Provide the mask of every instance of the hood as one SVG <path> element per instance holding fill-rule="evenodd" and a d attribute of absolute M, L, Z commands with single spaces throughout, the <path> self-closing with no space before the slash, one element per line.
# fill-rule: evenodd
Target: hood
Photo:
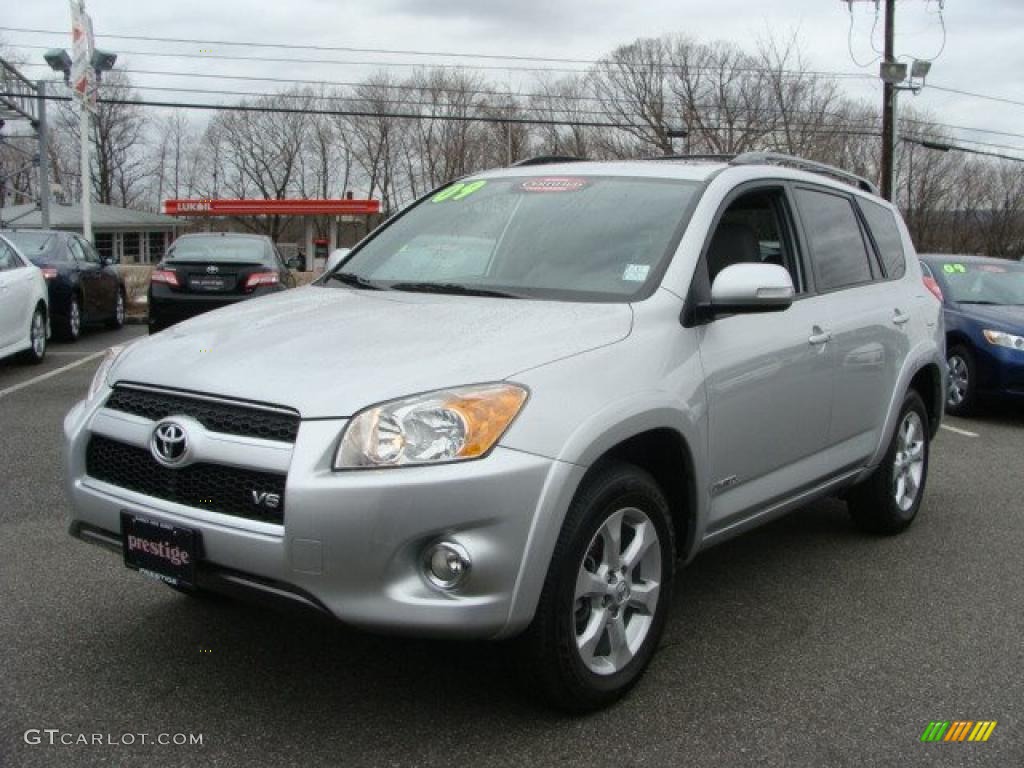
<path fill-rule="evenodd" d="M 1019 335 L 1024 334 L 1024 306 L 1012 305 L 985 305 L 957 304 L 959 310 L 966 316 L 976 321 L 993 325 L 993 330 L 1000 330 Z"/>
<path fill-rule="evenodd" d="M 592 304 L 362 290 L 311 286 L 245 302 L 197 317 L 136 343 L 123 353 L 109 374 L 109 380 L 148 384 L 294 407 L 304 418 L 345 417 L 376 403 L 434 389 L 502 380 L 520 371 L 621 340 L 630 334 L 633 312 L 628 304 Z"/>

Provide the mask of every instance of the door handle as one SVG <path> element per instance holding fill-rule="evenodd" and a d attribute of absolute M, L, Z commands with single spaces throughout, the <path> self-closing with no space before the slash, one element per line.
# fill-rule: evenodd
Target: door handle
<path fill-rule="evenodd" d="M 910 320 L 910 315 L 903 313 L 898 309 L 894 310 L 893 323 L 897 325 L 902 325 Z"/>
<path fill-rule="evenodd" d="M 812 335 L 808 338 L 808 342 L 813 345 L 819 345 L 824 344 L 832 340 L 832 334 L 830 331 L 824 330 L 817 326 L 812 329 Z"/>

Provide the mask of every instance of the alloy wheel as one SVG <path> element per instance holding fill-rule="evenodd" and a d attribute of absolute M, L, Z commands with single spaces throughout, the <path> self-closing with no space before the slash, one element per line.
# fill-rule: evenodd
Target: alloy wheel
<path fill-rule="evenodd" d="M 662 576 L 661 548 L 656 526 L 640 508 L 628 507 L 612 512 L 600 526 L 587 549 L 579 568 L 573 602 L 573 622 L 577 651 L 586 667 L 598 675 L 611 675 L 623 669 L 638 653 L 649 633 L 654 620 Z"/>
<path fill-rule="evenodd" d="M 966 360 L 958 355 L 953 355 L 947 361 L 949 376 L 947 396 L 947 405 L 954 407 L 960 406 L 966 398 L 969 388 L 969 370 Z"/>
<path fill-rule="evenodd" d="M 920 490 L 924 468 L 925 437 L 923 422 L 916 411 L 908 411 L 900 424 L 897 435 L 897 443 L 893 469 L 893 497 L 899 509 L 905 512 L 911 509 L 915 502 Z"/>
<path fill-rule="evenodd" d="M 45 352 L 46 346 L 46 326 L 44 317 L 42 313 L 37 311 L 33 316 L 30 333 L 32 350 L 37 359 L 42 358 Z"/>
<path fill-rule="evenodd" d="M 68 324 L 70 332 L 72 338 L 76 338 L 80 335 L 81 321 L 81 317 L 80 308 L 76 300 L 72 300 L 69 309 L 69 319 Z"/>
<path fill-rule="evenodd" d="M 119 291 L 117 295 L 115 310 L 115 318 L 118 326 L 123 325 L 124 321 L 125 313 L 124 299 L 123 294 Z"/>

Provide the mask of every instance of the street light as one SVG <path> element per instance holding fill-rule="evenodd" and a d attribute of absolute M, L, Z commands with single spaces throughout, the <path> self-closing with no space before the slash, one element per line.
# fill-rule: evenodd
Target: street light
<path fill-rule="evenodd" d="M 92 225 L 90 180 L 91 182 L 90 143 L 89 139 L 90 125 L 88 95 L 86 93 L 80 104 L 81 193 L 80 197 L 83 223 L 83 235 L 90 244 L 93 240 Z M 44 59 L 52 70 L 63 73 L 65 84 L 70 86 L 72 60 L 66 49 L 49 49 L 44 55 Z M 97 83 L 102 82 L 102 72 L 113 70 L 117 57 L 115 53 L 99 49 L 94 49 L 90 59 L 90 65 L 95 73 Z"/>
<path fill-rule="evenodd" d="M 62 73 L 66 84 L 70 85 L 70 74 L 72 65 L 72 61 L 69 55 L 65 49 L 50 49 L 44 55 L 44 60 L 54 71 Z"/>

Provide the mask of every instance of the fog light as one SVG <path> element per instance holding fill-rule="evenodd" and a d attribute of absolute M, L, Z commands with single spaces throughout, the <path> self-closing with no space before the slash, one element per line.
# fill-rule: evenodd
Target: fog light
<path fill-rule="evenodd" d="M 466 549 L 459 544 L 453 542 L 443 541 L 428 548 L 425 558 L 425 572 L 428 579 L 434 586 L 447 590 L 454 589 L 464 582 L 471 568 L 471 561 Z"/>

